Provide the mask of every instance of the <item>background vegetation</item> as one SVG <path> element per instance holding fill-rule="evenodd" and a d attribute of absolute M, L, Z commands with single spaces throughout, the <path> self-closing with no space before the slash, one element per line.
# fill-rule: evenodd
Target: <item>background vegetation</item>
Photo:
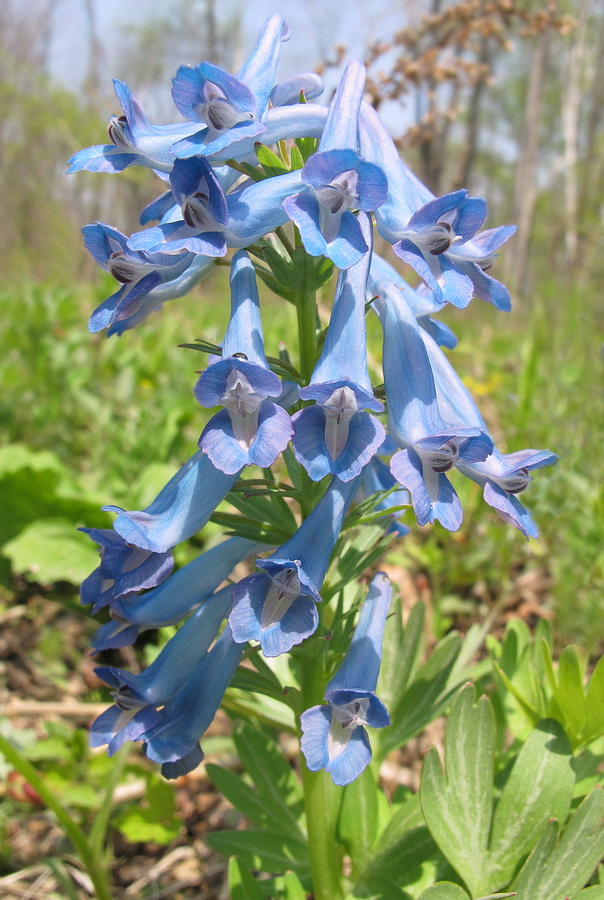
<path fill-rule="evenodd" d="M 573 640 L 594 656 L 604 651 L 604 522 L 602 372 L 602 198 L 604 194 L 604 9 L 600 0 L 552 4 L 494 0 L 408 4 L 393 40 L 367 46 L 371 97 L 390 123 L 400 124 L 397 136 L 407 160 L 438 194 L 462 185 L 490 200 L 489 226 L 518 221 L 519 233 L 505 248 L 494 272 L 514 288 L 514 311 L 503 315 L 475 300 L 468 311 L 446 310 L 442 316 L 460 337 L 454 363 L 475 395 L 502 450 L 547 446 L 561 456 L 555 469 L 539 472 L 527 496 L 542 535 L 529 545 L 487 508 L 474 484 L 458 479 L 466 519 L 459 534 L 415 527 L 387 558 L 410 597 L 428 602 L 429 640 L 489 618 L 498 628 L 515 612 L 533 626 L 540 616 L 552 620 L 555 647 Z M 135 229 L 137 210 L 158 191 L 152 173 L 132 171 L 120 179 L 94 175 L 63 176 L 64 162 L 78 148 L 103 141 L 107 112 L 117 105 L 98 78 L 94 39 L 86 50 L 90 75 L 75 95 L 47 75 L 44 17 L 25 18 L 9 3 L 0 9 L 0 194 L 3 200 L 0 240 L 3 249 L 0 422 L 0 619 L 10 629 L 18 618 L 32 627 L 25 661 L 8 638 L 1 647 L 6 663 L 4 696 L 31 697 L 20 670 L 40 686 L 40 700 L 59 700 L 72 684 L 80 703 L 100 702 L 106 695 L 82 675 L 81 660 L 91 626 L 77 605 L 77 584 L 96 564 L 96 551 L 74 527 L 111 524 L 99 507 L 107 502 L 140 509 L 193 450 L 205 419 L 192 394 L 199 355 L 177 346 L 198 337 L 219 341 L 228 317 L 226 278 L 220 269 L 189 296 L 170 304 L 139 329 L 110 340 L 87 334 L 88 313 L 112 291 L 112 282 L 87 258 L 79 234 L 80 225 L 98 218 L 126 231 Z M 179 46 L 197 46 L 196 54 L 228 66 L 234 52 L 232 32 L 208 0 L 192 18 L 185 2 L 128 34 L 128 82 L 141 96 L 169 80 Z M 22 732 L 33 759 L 80 760 L 82 783 L 89 783 L 87 753 L 69 729 L 53 724 L 40 751 L 35 733 Z M 267 352 L 274 354 L 288 328 L 290 309 L 278 299 L 265 297 Z M 133 841 L 172 839 L 170 802 L 152 782 L 165 833 L 126 830 Z M 135 649 L 141 663 L 162 637 L 152 636 L 150 645 Z M 24 811 L 18 800 L 11 800 L 3 821 Z M 86 798 L 74 801 L 85 819 Z M 68 622 L 74 640 L 63 639 Z"/>

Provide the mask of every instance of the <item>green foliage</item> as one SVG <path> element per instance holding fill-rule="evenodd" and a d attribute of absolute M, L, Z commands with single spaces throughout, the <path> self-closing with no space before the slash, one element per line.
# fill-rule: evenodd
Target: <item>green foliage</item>
<path fill-rule="evenodd" d="M 474 705 L 474 687 L 468 686 L 459 694 L 449 717 L 445 746 L 446 779 L 435 749 L 430 751 L 424 762 L 420 794 L 423 811 L 429 828 L 441 850 L 464 880 L 472 895 L 489 893 L 507 886 L 521 862 L 534 847 L 549 819 L 565 820 L 570 809 L 574 784 L 570 745 L 558 723 L 546 719 L 532 732 L 516 760 L 493 813 L 493 782 L 495 723 L 490 702 L 484 697 Z"/>
<path fill-rule="evenodd" d="M 547 626 L 542 625 L 533 640 L 524 622 L 512 621 L 508 625 L 501 643 L 489 636 L 487 643 L 497 675 L 496 685 L 505 708 L 509 726 L 515 735 L 522 738 L 544 717 L 552 717 L 562 724 L 574 750 L 583 749 L 604 735 L 604 657 L 599 660 L 585 688 L 586 659 L 577 646 L 569 645 L 561 652 L 556 672 L 552 658 L 551 637 Z"/>

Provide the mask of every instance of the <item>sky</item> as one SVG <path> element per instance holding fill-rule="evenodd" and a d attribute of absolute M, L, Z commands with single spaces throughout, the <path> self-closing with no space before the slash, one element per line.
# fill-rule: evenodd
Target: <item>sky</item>
<path fill-rule="evenodd" d="M 243 60 L 252 47 L 261 24 L 271 13 L 278 12 L 284 16 L 291 30 L 291 40 L 283 46 L 280 77 L 287 77 L 297 71 L 313 69 L 325 56 L 332 56 L 334 45 L 343 44 L 347 49 L 347 57 L 362 55 L 370 38 L 385 37 L 404 24 L 401 11 L 403 4 L 392 0 L 372 0 L 370 5 L 364 0 L 306 0 L 285 3 L 278 0 L 218 0 L 216 5 L 218 18 L 224 20 L 234 17 L 240 20 L 241 34 L 241 55 Z M 90 40 L 90 9 L 101 44 L 101 76 L 109 80 L 119 74 L 119 54 L 115 52 L 123 43 L 123 38 L 134 23 L 139 24 L 166 10 L 167 2 L 156 0 L 39 0 L 51 4 L 52 12 L 48 61 L 52 74 L 65 84 L 74 87 L 85 77 L 88 65 Z M 182 60 L 192 65 L 200 60 Z"/>

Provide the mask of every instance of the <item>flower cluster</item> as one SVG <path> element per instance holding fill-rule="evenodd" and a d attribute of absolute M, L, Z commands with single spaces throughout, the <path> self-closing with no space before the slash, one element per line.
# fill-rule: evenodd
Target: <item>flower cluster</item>
<path fill-rule="evenodd" d="M 510 226 L 482 231 L 487 203 L 460 190 L 435 198 L 404 163 L 377 113 L 363 99 L 366 72 L 361 61 L 349 61 L 329 106 L 311 102 L 323 91 L 319 77 L 307 72 L 280 84 L 276 79 L 281 43 L 290 37 L 278 14 L 266 21 L 251 55 L 235 77 L 210 63 L 179 68 L 173 81 L 173 99 L 185 123 L 153 126 L 124 83 L 114 82 L 124 114 L 109 121 L 109 144 L 87 148 L 71 158 L 69 171 L 119 172 L 132 165 L 151 167 L 169 188 L 142 211 L 142 230 L 128 237 L 100 221 L 83 228 L 86 248 L 120 285 L 93 313 L 89 329 L 118 335 L 142 322 L 166 301 L 183 295 L 232 249 L 230 288 L 231 316 L 221 348 L 200 376 L 193 393 L 201 406 L 217 410 L 202 432 L 198 450 L 144 511 L 118 510 L 112 530 L 84 529 L 100 546 L 101 564 L 82 586 L 82 602 L 108 608 L 110 619 L 92 640 L 95 650 L 127 646 L 142 630 L 183 623 L 149 668 L 137 675 L 107 665 L 96 671 L 113 689 L 115 703 L 93 724 L 92 739 L 115 753 L 125 740 L 140 740 L 168 778 L 190 771 L 203 757 L 199 744 L 250 641 L 268 658 L 293 650 L 318 631 L 324 580 L 350 505 L 370 498 L 386 529 L 406 533 L 396 510 L 411 503 L 420 526 L 437 521 L 453 532 L 462 524 L 462 505 L 448 476 L 454 469 L 482 486 L 486 502 L 527 537 L 538 534 L 533 518 L 517 497 L 530 483 L 532 470 L 556 461 L 553 453 L 529 449 L 506 454 L 497 449 L 480 414 L 442 349 L 455 347 L 456 337 L 433 316 L 448 303 L 463 309 L 475 295 L 502 311 L 511 307 L 507 289 L 488 274 L 500 245 L 514 232 Z M 391 588 L 382 572 L 373 578 L 348 651 L 325 687 L 325 705 L 316 705 L 301 714 L 302 750 L 310 770 L 326 769 L 338 785 L 352 781 L 369 762 L 371 752 L 365 726 L 387 727 L 390 717 L 375 693 Z M 279 547 L 231 536 L 172 575 L 172 548 L 200 531 L 249 465 L 268 470 L 285 450 L 302 483 L 325 482 L 318 500 Z M 311 296 L 314 332 L 304 365 L 283 383 L 283 368 L 266 359 L 254 256 L 263 258 L 263 274 L 301 309 Z M 318 344 L 313 289 L 296 288 L 322 261 L 339 269 L 330 321 Z M 367 310 L 376 312 L 383 331 L 383 393 L 376 396 L 368 370 L 365 325 Z M 422 282 L 414 289 L 373 248 L 374 228 Z M 246 558 L 256 558 L 257 572 L 223 586 L 233 569 Z M 287 286 L 282 272 L 294 273 Z"/>

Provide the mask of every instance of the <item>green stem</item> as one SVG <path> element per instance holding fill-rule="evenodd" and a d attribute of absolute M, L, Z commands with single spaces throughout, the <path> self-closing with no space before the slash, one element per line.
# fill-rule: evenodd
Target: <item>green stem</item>
<path fill-rule="evenodd" d="M 113 794 L 121 778 L 130 753 L 131 745 L 129 741 L 120 748 L 114 759 L 106 784 L 102 803 L 88 836 L 88 841 L 95 858 L 100 858 L 104 845 L 113 803 Z"/>
<path fill-rule="evenodd" d="M 316 362 L 317 348 L 317 333 L 316 324 L 317 320 L 316 299 L 314 294 L 299 297 L 296 304 L 297 314 L 300 361 L 300 372 L 305 384 L 309 383 Z"/>
<path fill-rule="evenodd" d="M 343 900 L 342 877 L 342 861 L 341 850 L 336 839 L 336 829 L 341 793 L 325 771 L 312 772 L 307 767 L 301 754 L 301 768 L 308 835 L 308 842 L 314 894 L 315 900 Z M 318 654 L 312 659 L 305 659 L 303 669 L 302 684 L 303 708 L 308 708 L 322 701 L 325 686 L 323 674 L 322 654 Z"/>
<path fill-rule="evenodd" d="M 54 796 L 33 766 L 21 756 L 19 752 L 10 742 L 0 735 L 0 752 L 5 758 L 26 780 L 38 794 L 43 802 L 54 814 L 83 861 L 94 887 L 97 900 L 112 900 L 112 895 L 106 875 L 105 870 L 98 857 L 94 852 L 85 834 L 62 807 L 59 800 Z"/>

